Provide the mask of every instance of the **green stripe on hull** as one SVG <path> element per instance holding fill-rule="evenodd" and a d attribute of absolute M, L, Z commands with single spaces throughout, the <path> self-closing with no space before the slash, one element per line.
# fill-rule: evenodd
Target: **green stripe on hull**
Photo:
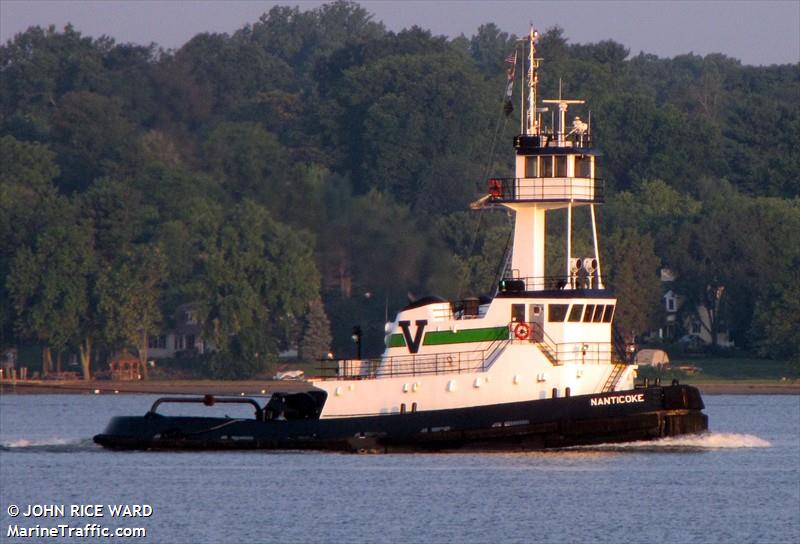
<path fill-rule="evenodd" d="M 473 329 L 466 329 L 455 332 L 449 331 L 442 331 L 426 332 L 423 341 L 423 345 L 439 345 L 491 341 L 508 338 L 508 328 L 504 326 L 502 327 L 496 327 Z M 394 334 L 390 337 L 389 348 L 402 347 L 407 346 L 403 334 Z"/>

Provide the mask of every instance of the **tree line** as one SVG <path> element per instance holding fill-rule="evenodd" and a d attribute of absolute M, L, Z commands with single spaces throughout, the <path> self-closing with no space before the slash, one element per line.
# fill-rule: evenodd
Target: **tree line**
<path fill-rule="evenodd" d="M 278 6 L 232 34 L 198 34 L 177 51 L 84 37 L 73 28 L 32 27 L 0 48 L 0 345 L 38 344 L 48 356 L 69 350 L 79 353 L 86 377 L 97 355 L 131 347 L 145 360 L 149 336 L 173 325 L 178 306 L 195 303 L 206 338 L 216 349 L 202 361 L 213 376 L 246 376 L 262 370 L 282 350 L 297 346 L 309 361 L 327 354 L 352 355 L 351 326 L 361 324 L 367 355 L 381 351 L 384 321 L 413 295 L 436 293 L 450 298 L 492 293 L 511 227 L 504 212 L 468 212 L 468 203 L 484 193 L 487 175 L 513 176 L 511 139 L 519 127 L 502 115 L 506 59 L 518 39 L 489 22 L 470 37 L 445 38 L 418 27 L 392 33 L 356 3 L 335 2 L 310 11 Z M 800 222 L 798 65 L 752 67 L 723 55 L 633 56 L 619 42 L 571 43 L 557 27 L 541 34 L 542 96 L 557 96 L 560 79 L 564 94 L 588 100 L 608 196 L 601 213 L 601 253 L 620 302 L 616 322 L 624 330 L 640 333 L 657 326 L 664 315 L 658 268 L 673 269 L 688 312 L 722 286 L 712 329 L 725 325 L 738 345 L 775 357 L 798 357 Z M 548 229 L 548 245 L 560 247 L 563 222 L 556 214 Z"/>

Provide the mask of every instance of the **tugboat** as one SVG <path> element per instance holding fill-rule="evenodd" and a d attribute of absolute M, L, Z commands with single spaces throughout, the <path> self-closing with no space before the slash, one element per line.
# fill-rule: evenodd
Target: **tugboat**
<path fill-rule="evenodd" d="M 386 328 L 386 348 L 381 358 L 334 361 L 336 374 L 311 379 L 308 392 L 273 393 L 264 405 L 256 398 L 228 397 L 179 397 L 158 399 L 144 416 L 113 418 L 104 433 L 93 437 L 96 443 L 114 449 L 319 449 L 364 452 L 542 449 L 652 439 L 705 431 L 709 427 L 699 391 L 688 385 L 635 384 L 636 366 L 615 348 L 613 323 L 617 300 L 606 286 L 602 272 L 594 207 L 603 201 L 603 184 L 595 175 L 599 153 L 592 146 L 591 125 L 576 117 L 567 125 L 567 109 L 584 101 L 559 98 L 541 101 L 558 109 L 549 128 L 544 125 L 537 97 L 539 60 L 536 56 L 537 33 L 532 29 L 522 45 L 527 64 L 520 133 L 513 142 L 516 151 L 515 178 L 490 178 L 487 194 L 478 204 L 513 210 L 514 226 L 512 255 L 493 298 L 455 302 L 428 296 L 407 305 Z M 167 402 L 198 403 L 248 403 L 254 408 L 254 418 L 163 416 L 156 409 Z M 566 226 L 562 274 L 546 275 L 545 227 L 548 211 L 566 210 Z M 593 254 L 579 257 L 572 252 L 573 215 L 578 208 L 589 209 Z"/>

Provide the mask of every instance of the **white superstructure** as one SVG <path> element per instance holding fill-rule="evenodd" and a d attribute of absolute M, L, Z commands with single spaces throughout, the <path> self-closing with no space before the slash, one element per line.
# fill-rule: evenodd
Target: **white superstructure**
<path fill-rule="evenodd" d="M 537 33 L 532 30 L 522 45 L 527 62 L 525 103 L 521 115 L 522 133 L 513 140 L 516 151 L 515 177 L 490 179 L 487 203 L 513 209 L 515 220 L 511 263 L 494 299 L 451 302 L 433 297 L 424 298 L 403 309 L 387 327 L 386 349 L 381 359 L 339 361 L 337 376 L 312 380 L 313 385 L 329 393 L 320 418 L 334 418 L 480 406 L 633 389 L 635 366 L 614 360 L 612 324 L 616 300 L 603 286 L 594 205 L 603 200 L 602 186 L 595 174 L 596 152 L 592 149 L 591 126 L 575 116 L 568 125 L 568 107 L 584 102 L 560 98 L 541 102 L 557 108 L 556 125 L 548 128 L 541 122 L 545 108 L 537 108 L 538 67 L 541 60 L 535 57 Z M 545 239 L 547 212 L 566 208 L 567 223 L 564 248 L 549 248 L 564 253 L 565 270 L 547 275 Z M 577 207 L 589 208 L 593 249 L 592 255 L 572 255 L 572 215 Z"/>

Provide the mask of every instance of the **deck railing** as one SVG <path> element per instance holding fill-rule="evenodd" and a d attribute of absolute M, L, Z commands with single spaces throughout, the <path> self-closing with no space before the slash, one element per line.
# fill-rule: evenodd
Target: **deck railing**
<path fill-rule="evenodd" d="M 490 201 L 498 202 L 519 201 L 569 201 L 592 202 L 604 202 L 605 182 L 602 178 L 564 177 L 550 177 L 548 178 L 493 178 L 488 181 Z"/>
<path fill-rule="evenodd" d="M 606 364 L 611 362 L 613 351 L 610 343 L 604 342 L 574 342 L 572 343 L 562 343 L 556 344 L 554 353 L 556 361 L 555 365 L 560 366 L 566 364 Z"/>
<path fill-rule="evenodd" d="M 413 354 L 381 358 L 330 360 L 322 361 L 319 375 L 314 378 L 324 380 L 365 379 L 389 377 L 484 372 L 490 367 L 494 360 L 494 356 L 510 344 L 535 344 L 555 367 L 567 364 L 605 364 L 611 362 L 613 357 L 612 342 L 556 342 L 544 332 L 538 324 L 528 324 L 530 333 L 526 338 L 516 337 L 516 321 L 509 324 L 508 337 L 493 340 L 485 349 L 424 354 Z"/>
<path fill-rule="evenodd" d="M 499 291 L 502 293 L 509 293 L 529 291 L 552 290 L 595 289 L 604 289 L 596 272 L 588 272 L 583 270 L 574 274 L 566 275 L 555 275 L 535 277 L 519 277 L 514 275 L 503 278 L 499 284 Z"/>
<path fill-rule="evenodd" d="M 362 379 L 387 377 L 478 372 L 486 371 L 491 364 L 494 354 L 510 343 L 510 338 L 502 338 L 493 341 L 489 346 L 482 350 L 459 351 L 429 354 L 417 354 L 379 358 L 323 361 L 320 375 L 316 378 L 325 380 Z"/>

